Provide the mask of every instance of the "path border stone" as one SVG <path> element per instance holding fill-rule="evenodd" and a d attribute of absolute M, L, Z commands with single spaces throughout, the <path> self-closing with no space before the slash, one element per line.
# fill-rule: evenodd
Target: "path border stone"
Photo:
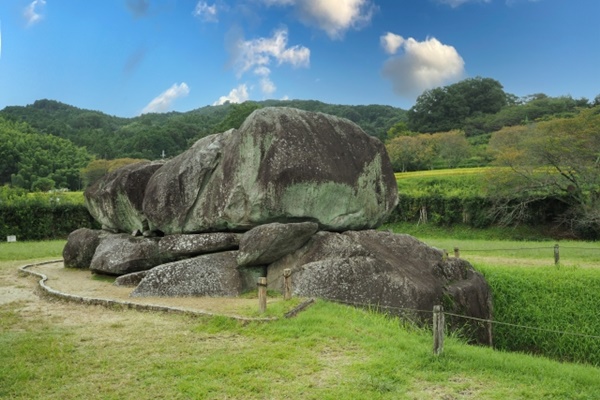
<path fill-rule="evenodd" d="M 235 315 L 219 314 L 203 310 L 196 311 L 192 310 L 155 304 L 142 304 L 118 300 L 87 297 L 65 293 L 52 288 L 45 283 L 49 279 L 44 273 L 28 270 L 28 268 L 55 263 L 64 261 L 60 259 L 31 264 L 27 264 L 19 267 L 19 271 L 26 274 L 39 277 L 38 285 L 42 289 L 44 293 L 52 297 L 79 304 L 90 305 L 97 305 L 109 308 L 113 308 L 118 307 L 124 309 L 132 309 L 142 311 L 155 311 L 195 316 L 220 316 L 230 318 L 244 323 L 255 322 L 271 322 L 280 319 L 276 317 L 255 318 L 251 317 L 244 317 Z"/>

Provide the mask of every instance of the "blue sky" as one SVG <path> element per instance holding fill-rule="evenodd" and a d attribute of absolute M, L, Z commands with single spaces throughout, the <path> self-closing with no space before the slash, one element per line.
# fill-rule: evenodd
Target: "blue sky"
<path fill-rule="evenodd" d="M 226 101 L 277 99 L 314 99 L 337 104 L 386 104 L 409 109 L 424 90 L 478 76 L 497 79 L 507 92 L 522 96 L 537 93 L 593 98 L 600 92 L 600 0 L 155 0 L 0 0 L 0 107 L 31 104 L 38 99 L 46 98 L 127 118 L 147 112 L 185 111 Z"/>

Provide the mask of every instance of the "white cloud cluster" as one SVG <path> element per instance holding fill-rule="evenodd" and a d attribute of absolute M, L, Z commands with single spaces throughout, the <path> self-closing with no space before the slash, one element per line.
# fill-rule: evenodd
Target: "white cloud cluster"
<path fill-rule="evenodd" d="M 194 16 L 205 22 L 218 22 L 218 14 L 217 7 L 216 3 L 212 5 L 208 5 L 208 3 L 204 1 L 198 1 L 193 12 Z"/>
<path fill-rule="evenodd" d="M 390 54 L 394 54 L 401 48 L 404 53 L 389 59 L 384 64 L 382 72 L 383 76 L 391 81 L 395 92 L 400 95 L 410 97 L 420 94 L 422 91 L 442 85 L 450 81 L 457 80 L 464 76 L 464 61 L 454 47 L 442 43 L 434 38 L 428 38 L 424 41 L 420 42 L 412 38 L 405 39 L 401 36 L 389 32 L 380 38 L 380 42 L 385 51 Z"/>
<path fill-rule="evenodd" d="M 242 39 L 237 42 L 234 51 L 234 62 L 238 70 L 237 73 L 239 77 L 249 70 L 255 68 L 259 71 L 265 72 L 265 69 L 259 69 L 259 67 L 265 67 L 274 61 L 279 65 L 286 63 L 296 67 L 307 67 L 310 63 L 310 50 L 303 46 L 297 46 L 288 47 L 288 33 L 287 29 L 277 29 L 271 38 L 260 38 L 246 41 Z"/>
<path fill-rule="evenodd" d="M 188 95 L 190 90 L 188 86 L 184 81 L 180 84 L 174 84 L 168 89 L 155 98 L 142 110 L 141 114 L 150 113 L 159 113 L 168 111 L 171 107 L 172 103 L 178 98 L 183 97 Z"/>
<path fill-rule="evenodd" d="M 359 29 L 369 24 L 377 7 L 373 4 L 371 0 L 262 0 L 264 4 L 271 6 L 275 5 L 280 6 L 293 6 L 298 13 L 301 21 L 305 24 L 310 26 L 314 26 L 324 31 L 332 39 L 341 39 L 349 28 Z"/>
<path fill-rule="evenodd" d="M 215 105 L 221 105 L 227 102 L 234 103 L 242 103 L 249 99 L 247 84 L 242 84 L 237 87 L 231 90 L 228 95 L 220 97 L 217 101 L 212 104 Z"/>
<path fill-rule="evenodd" d="M 27 22 L 27 26 L 30 26 L 40 21 L 43 17 L 40 11 L 41 8 L 46 5 L 46 0 L 34 0 L 24 9 L 23 15 Z"/>
<path fill-rule="evenodd" d="M 271 37 L 265 37 L 249 40 L 241 38 L 237 40 L 232 48 L 232 57 L 237 77 L 240 78 L 246 73 L 250 71 L 259 79 L 259 86 L 262 93 L 268 96 L 272 95 L 276 90 L 276 86 L 270 78 L 271 72 L 270 66 L 274 64 L 278 66 L 284 64 L 288 64 L 295 68 L 308 67 L 310 63 L 310 49 L 300 45 L 288 46 L 288 31 L 284 27 L 275 31 Z M 239 95 L 241 86 L 233 90 L 238 90 L 238 92 L 233 92 L 226 96 L 221 97 L 225 99 L 231 97 L 234 99 L 245 97 Z M 247 87 L 244 86 L 245 94 L 247 100 Z"/>

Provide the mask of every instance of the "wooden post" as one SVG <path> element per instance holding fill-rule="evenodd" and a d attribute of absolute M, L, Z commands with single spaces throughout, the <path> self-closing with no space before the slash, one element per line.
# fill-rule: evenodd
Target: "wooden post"
<path fill-rule="evenodd" d="M 460 258 L 460 252 L 458 247 L 454 247 L 454 257 L 456 258 Z"/>
<path fill-rule="evenodd" d="M 260 313 L 264 313 L 266 311 L 267 303 L 267 278 L 265 277 L 260 277 L 257 284 L 258 288 L 259 311 Z"/>
<path fill-rule="evenodd" d="M 555 265 L 559 265 L 560 259 L 559 248 L 559 244 L 555 244 L 554 249 L 554 257 Z"/>
<path fill-rule="evenodd" d="M 433 308 L 433 354 L 437 356 L 443 352 L 444 338 L 444 316 L 443 309 L 441 305 L 435 305 Z"/>
<path fill-rule="evenodd" d="M 284 279 L 284 300 L 290 300 L 292 296 L 291 277 L 291 269 L 287 268 L 288 269 L 284 269 L 283 273 Z"/>

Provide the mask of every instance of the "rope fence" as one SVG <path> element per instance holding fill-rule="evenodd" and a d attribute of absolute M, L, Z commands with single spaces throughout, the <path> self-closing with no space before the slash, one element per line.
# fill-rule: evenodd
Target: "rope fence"
<path fill-rule="evenodd" d="M 596 251 L 600 252 L 600 247 L 596 248 L 582 247 L 559 246 L 559 244 L 555 244 L 554 246 L 550 247 L 546 246 L 540 247 L 532 247 L 510 248 L 497 248 L 475 249 L 462 249 L 458 247 L 454 247 L 454 255 L 456 258 L 460 258 L 460 252 L 462 251 L 467 253 L 486 252 L 486 253 L 499 252 L 529 251 L 534 250 L 552 250 L 553 252 L 555 265 L 559 265 L 560 261 L 560 249 L 567 250 L 590 251 Z M 447 254 L 447 252 L 444 248 L 444 253 Z"/>
<path fill-rule="evenodd" d="M 448 312 L 442 310 L 443 314 L 449 316 L 472 320 L 480 322 L 501 325 L 547 332 L 551 333 L 555 333 L 589 338 L 600 339 L 600 335 L 591 335 L 579 333 L 548 329 L 504 322 L 457 314 Z M 402 307 L 388 306 L 373 304 L 343 301 L 332 299 L 326 299 L 327 301 L 331 301 L 337 303 L 356 306 L 368 309 L 386 309 L 411 312 L 434 314 L 435 310 L 425 310 Z"/>

